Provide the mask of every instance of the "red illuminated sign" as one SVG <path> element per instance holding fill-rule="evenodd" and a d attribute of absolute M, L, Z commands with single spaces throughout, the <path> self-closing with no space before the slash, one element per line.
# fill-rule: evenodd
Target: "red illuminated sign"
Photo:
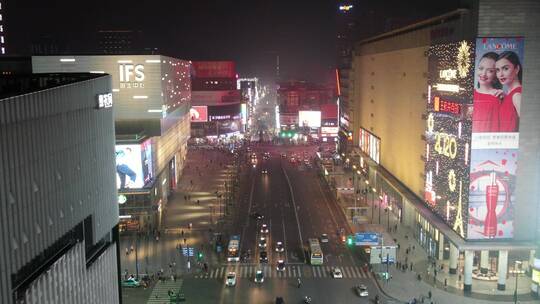
<path fill-rule="evenodd" d="M 207 122 L 208 120 L 208 111 L 207 106 L 193 106 L 190 110 L 191 122 Z"/>
<path fill-rule="evenodd" d="M 438 96 L 434 96 L 434 111 L 437 112 L 444 112 L 459 115 L 461 112 L 462 105 L 461 104 L 445 100 L 444 100 Z"/>

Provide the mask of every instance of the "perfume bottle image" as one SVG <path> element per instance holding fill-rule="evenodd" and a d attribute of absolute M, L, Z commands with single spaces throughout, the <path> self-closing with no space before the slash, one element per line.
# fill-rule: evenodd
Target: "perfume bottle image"
<path fill-rule="evenodd" d="M 496 178 L 496 172 L 492 171 L 490 174 L 490 183 L 486 187 L 486 203 L 487 211 L 486 216 L 484 222 L 484 236 L 488 238 L 495 238 L 497 231 L 497 220 L 496 209 L 498 201 L 499 189 Z"/>

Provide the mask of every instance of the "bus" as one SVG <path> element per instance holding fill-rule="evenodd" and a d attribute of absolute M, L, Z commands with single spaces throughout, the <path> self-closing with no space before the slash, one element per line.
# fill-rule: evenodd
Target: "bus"
<path fill-rule="evenodd" d="M 311 239 L 308 239 L 309 244 L 309 248 L 310 260 L 311 265 L 322 265 L 323 263 L 323 255 L 318 239 L 313 238 L 309 238 Z"/>
<path fill-rule="evenodd" d="M 239 261 L 240 259 L 239 247 L 240 245 L 240 236 L 238 235 L 232 235 L 230 238 L 227 250 L 227 261 Z"/>

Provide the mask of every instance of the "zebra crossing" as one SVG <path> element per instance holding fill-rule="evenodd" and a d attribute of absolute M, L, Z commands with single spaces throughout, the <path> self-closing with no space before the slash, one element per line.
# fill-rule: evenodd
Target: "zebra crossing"
<path fill-rule="evenodd" d="M 168 304 L 169 298 L 168 292 L 172 290 L 175 294 L 180 290 L 183 284 L 183 280 L 177 279 L 176 281 L 170 280 L 162 281 L 158 281 L 152 291 L 151 295 L 147 301 L 147 304 L 156 303 L 164 303 L 164 299 Z"/>
<path fill-rule="evenodd" d="M 234 271 L 238 278 L 254 278 L 255 274 L 257 270 L 262 270 L 264 274 L 265 278 L 332 278 L 331 272 L 335 266 L 319 266 L 297 265 L 287 265 L 284 271 L 277 271 L 276 266 L 266 265 L 238 265 L 236 266 L 222 266 L 212 269 L 207 273 L 198 274 L 194 276 L 197 279 L 220 279 L 224 278 L 228 272 Z M 368 278 L 369 274 L 364 271 L 361 267 L 355 266 L 339 266 L 342 272 L 344 278 Z"/>

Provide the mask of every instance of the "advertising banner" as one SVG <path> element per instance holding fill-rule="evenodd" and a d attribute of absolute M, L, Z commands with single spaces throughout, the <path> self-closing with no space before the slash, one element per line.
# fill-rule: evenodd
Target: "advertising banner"
<path fill-rule="evenodd" d="M 378 164 L 380 161 L 380 139 L 372 134 L 372 133 L 363 128 L 360 128 L 359 137 L 359 145 L 362 151 L 367 155 L 374 161 Z"/>
<path fill-rule="evenodd" d="M 116 157 L 117 189 L 124 189 L 128 188 L 135 189 L 143 188 L 146 183 L 150 182 L 153 176 L 151 142 L 152 141 L 148 140 L 141 144 L 116 145 L 115 151 Z"/>
<path fill-rule="evenodd" d="M 367 246 L 365 245 L 373 246 L 377 246 L 379 243 L 378 233 L 371 233 L 367 232 L 365 233 L 356 233 L 355 236 L 355 245 L 358 246 Z"/>
<path fill-rule="evenodd" d="M 190 110 L 191 122 L 207 122 L 208 120 L 208 111 L 207 106 L 193 106 Z"/>
<path fill-rule="evenodd" d="M 208 106 L 208 121 L 213 121 L 236 120 L 241 120 L 241 103 L 228 105 L 220 106 Z"/>
<path fill-rule="evenodd" d="M 515 198 L 515 187 L 519 140 L 519 119 L 521 102 L 524 42 L 522 37 L 500 38 L 483 38 L 477 38 L 476 45 L 472 125 L 471 156 L 467 239 L 487 239 L 512 238 L 514 220 L 513 209 Z"/>
<path fill-rule="evenodd" d="M 299 111 L 299 126 L 301 127 L 306 126 L 312 128 L 317 128 L 321 127 L 321 112 L 319 111 Z"/>
<path fill-rule="evenodd" d="M 192 61 L 193 71 L 193 76 L 199 78 L 236 78 L 236 72 L 235 63 L 232 61 Z"/>
<path fill-rule="evenodd" d="M 426 206 L 452 229 L 462 237 L 466 239 L 469 180 L 471 125 L 471 118 L 474 72 L 474 41 L 460 41 L 448 43 L 431 45 L 428 54 L 428 63 L 429 75 L 427 93 L 426 139 L 425 154 L 425 186 L 424 199 Z"/>

